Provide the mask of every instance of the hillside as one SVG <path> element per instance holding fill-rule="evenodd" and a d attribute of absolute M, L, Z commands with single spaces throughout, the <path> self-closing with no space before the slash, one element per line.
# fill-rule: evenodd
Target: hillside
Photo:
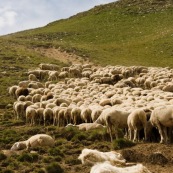
<path fill-rule="evenodd" d="M 88 11 L 77 14 L 67 19 L 52 22 L 43 27 L 24 31 L 0 37 L 0 141 L 0 172 L 5 173 L 9 172 L 32 173 L 40 173 L 63 172 L 61 168 L 68 173 L 88 173 L 91 166 L 82 165 L 78 158 L 83 148 L 97 149 L 104 152 L 114 150 L 121 152 L 124 158 L 129 162 L 143 163 L 152 173 L 171 173 L 173 169 L 173 144 L 160 144 L 157 131 L 153 132 L 155 136 L 155 140 L 148 142 L 139 142 L 135 143 L 122 139 L 114 140 L 111 144 L 109 135 L 105 129 L 84 132 L 72 127 L 67 128 L 49 125 L 38 124 L 33 126 L 27 125 L 24 119 L 16 120 L 13 108 L 13 103 L 17 100 L 8 95 L 8 88 L 13 85 L 18 85 L 19 81 L 28 80 L 27 70 L 38 69 L 40 63 L 52 63 L 58 65 L 60 70 L 62 66 L 69 66 L 73 63 L 89 63 L 93 65 L 93 71 L 97 69 L 97 66 L 118 65 L 132 66 L 137 65 L 148 66 L 173 67 L 173 0 L 120 0 L 113 3 L 97 6 Z M 3 150 L 9 150 L 16 141 L 25 140 L 38 133 L 45 133 L 54 137 L 55 141 L 55 147 L 51 148 L 46 148 L 38 147 L 35 152 L 21 151 L 16 155 L 5 157 Z M 74 86 L 75 86 L 75 97 L 85 97 L 85 93 L 82 95 L 78 95 L 78 91 L 83 90 L 92 97 L 101 92 L 106 93 L 106 89 L 94 90 L 98 87 L 93 87 L 93 90 L 87 91 L 85 86 L 74 85 L 72 81 L 67 84 L 64 79 L 64 85 L 56 89 L 57 93 L 56 98 L 61 97 L 61 92 L 66 98 Z M 130 93 L 123 97 L 126 100 L 131 97 Z M 39 81 L 44 85 L 48 78 Z M 44 88 L 44 94 L 49 91 L 48 88 Z M 140 95 L 137 91 L 136 97 L 138 101 Z M 159 92 L 159 99 L 165 98 Z M 144 92 L 144 95 L 149 101 L 148 96 Z M 114 92 L 111 87 L 110 95 Z M 60 79 L 52 81 L 58 83 Z M 172 99 L 172 92 L 168 98 Z M 100 101 L 102 97 L 100 96 L 97 101 Z M 156 95 L 152 98 L 157 100 Z M 164 69 L 171 70 L 169 67 Z M 156 74 L 161 72 L 155 71 Z M 142 106 L 145 102 L 141 102 Z M 122 135 L 121 129 L 119 133 Z"/>
<path fill-rule="evenodd" d="M 10 35 L 6 38 L 26 46 L 38 47 L 42 46 L 47 47 L 61 47 L 62 50 L 66 50 L 70 52 L 74 52 L 84 57 L 88 57 L 93 61 L 102 65 L 111 64 L 134 65 L 157 66 L 168 66 L 173 67 L 173 57 L 172 46 L 173 28 L 172 24 L 173 18 L 173 5 L 172 1 L 166 0 L 135 0 L 131 1 L 127 0 L 119 0 L 121 1 L 104 5 L 98 6 L 88 11 L 73 16 L 68 19 L 56 21 L 47 25 L 47 26 Z"/>

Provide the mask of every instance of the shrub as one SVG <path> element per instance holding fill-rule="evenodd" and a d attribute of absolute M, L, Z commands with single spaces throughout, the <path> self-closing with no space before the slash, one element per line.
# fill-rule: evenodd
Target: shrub
<path fill-rule="evenodd" d="M 76 158 L 77 157 L 70 156 L 66 158 L 65 163 L 71 165 L 76 165 L 81 164 L 81 161 Z"/>
<path fill-rule="evenodd" d="M 46 167 L 46 173 L 63 173 L 64 171 L 58 163 L 53 163 L 49 165 Z"/>
<path fill-rule="evenodd" d="M 48 151 L 51 156 L 62 156 L 63 158 L 64 155 L 62 151 L 58 148 L 50 148 L 49 151 Z"/>
<path fill-rule="evenodd" d="M 8 157 L 2 153 L 0 153 L 0 161 L 4 160 Z"/>
<path fill-rule="evenodd" d="M 18 157 L 17 160 L 21 162 L 34 162 L 38 161 L 38 154 L 32 154 L 24 153 Z"/>
<path fill-rule="evenodd" d="M 135 145 L 135 143 L 133 143 L 133 142 L 126 139 L 120 138 L 113 141 L 113 149 L 120 149 L 128 147 L 131 147 Z"/>
<path fill-rule="evenodd" d="M 64 137 L 69 141 L 77 134 L 81 132 L 76 128 L 72 127 L 70 127 L 62 129 L 61 134 L 62 137 Z"/>
<path fill-rule="evenodd" d="M 87 139 L 87 134 L 83 133 L 78 133 L 80 134 L 75 134 L 71 140 L 74 141 L 72 142 L 85 140 Z"/>

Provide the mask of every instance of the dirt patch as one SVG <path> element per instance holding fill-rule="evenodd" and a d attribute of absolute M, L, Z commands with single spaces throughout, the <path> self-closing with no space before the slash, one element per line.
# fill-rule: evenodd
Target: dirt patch
<path fill-rule="evenodd" d="M 65 51 L 61 51 L 60 49 L 52 48 L 46 48 L 38 47 L 40 48 L 35 48 L 34 50 L 39 53 L 47 57 L 51 58 L 56 59 L 64 63 L 71 64 L 85 64 L 83 63 L 87 64 L 86 63 L 92 64 L 92 62 L 90 62 L 88 58 L 84 57 L 81 57 L 73 53 L 68 53 Z"/>
<path fill-rule="evenodd" d="M 156 143 L 140 143 L 142 144 L 138 144 L 135 146 L 127 149 L 119 150 L 127 161 L 128 162 L 132 162 L 141 163 L 145 165 L 152 173 L 171 173 L 173 169 L 173 145 L 167 145 Z"/>

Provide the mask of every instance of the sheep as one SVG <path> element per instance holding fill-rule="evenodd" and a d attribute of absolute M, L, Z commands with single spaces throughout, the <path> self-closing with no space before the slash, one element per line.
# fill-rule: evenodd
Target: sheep
<path fill-rule="evenodd" d="M 118 129 L 121 128 L 125 128 L 129 127 L 127 125 L 127 119 L 130 113 L 131 112 L 121 111 L 123 110 L 118 110 L 114 107 L 110 107 L 112 108 L 108 108 L 104 110 L 103 110 L 101 114 L 95 122 L 98 123 L 102 124 L 106 124 L 108 132 L 109 132 L 111 140 L 112 143 L 113 139 L 113 136 L 112 135 L 113 129 L 114 127 L 116 139 L 118 139 Z"/>
<path fill-rule="evenodd" d="M 18 97 L 17 101 L 21 101 L 22 102 L 26 101 L 26 97 L 22 95 Z"/>
<path fill-rule="evenodd" d="M 102 124 L 94 123 L 83 123 L 76 126 L 80 129 L 78 130 L 86 130 L 86 131 L 94 129 L 103 129 L 107 126 L 100 125 Z"/>
<path fill-rule="evenodd" d="M 46 122 L 48 119 L 49 123 L 53 124 L 53 111 L 51 108 L 46 108 L 45 110 L 44 108 L 43 114 L 44 126 L 46 126 Z M 52 122 L 52 123 L 50 122 L 51 120 Z"/>
<path fill-rule="evenodd" d="M 29 95 L 29 91 L 28 88 L 26 88 L 18 87 L 15 92 L 16 98 L 17 98 L 22 95 L 26 96 Z"/>
<path fill-rule="evenodd" d="M 36 111 L 37 115 L 37 119 L 40 126 L 43 121 L 43 116 L 44 108 L 37 108 Z"/>
<path fill-rule="evenodd" d="M 55 143 L 54 139 L 50 136 L 46 134 L 38 134 L 36 135 L 35 135 L 31 137 L 27 140 L 14 143 L 12 147 L 11 148 L 12 151 L 15 151 L 24 149 L 29 150 L 31 148 L 33 148 L 41 146 L 43 147 L 44 146 L 48 146 L 52 147 L 56 144 Z"/>
<path fill-rule="evenodd" d="M 81 109 L 79 107 L 75 107 L 73 108 L 72 109 L 71 114 L 71 118 L 74 124 L 77 125 L 75 124 L 80 124 L 81 120 L 82 122 L 81 118 L 80 113 L 81 115 Z"/>
<path fill-rule="evenodd" d="M 32 101 L 33 103 L 40 102 L 42 95 L 40 94 L 36 94 L 32 97 Z"/>
<path fill-rule="evenodd" d="M 66 127 L 72 126 L 73 127 L 77 127 L 78 129 L 82 131 L 86 131 L 96 129 L 103 129 L 107 127 L 97 123 L 82 123 L 78 125 L 68 124 L 67 123 Z"/>
<path fill-rule="evenodd" d="M 110 162 L 105 162 L 101 163 L 98 163 L 93 166 L 90 171 L 90 173 L 151 173 L 146 167 L 141 164 L 138 164 L 133 166 L 123 167 L 119 167 L 111 165 Z"/>
<path fill-rule="evenodd" d="M 103 111 L 99 108 L 95 108 L 95 110 L 94 108 L 91 114 L 92 123 L 93 122 L 95 122 L 102 112 Z"/>
<path fill-rule="evenodd" d="M 39 64 L 40 69 L 43 70 L 59 70 L 59 66 L 55 64 L 46 64 L 43 63 Z"/>
<path fill-rule="evenodd" d="M 26 108 L 26 123 L 28 123 L 29 119 L 31 120 L 30 123 L 31 125 L 35 125 L 35 120 L 37 115 L 36 110 L 34 107 L 30 106 Z"/>
<path fill-rule="evenodd" d="M 145 140 L 147 140 L 146 131 L 147 117 L 145 111 L 142 109 L 137 109 L 133 111 L 132 111 L 128 117 L 127 120 L 129 135 L 130 140 L 132 140 L 132 129 L 134 132 L 134 136 L 133 141 L 135 142 L 137 139 L 137 135 L 140 129 L 141 131 L 141 128 L 144 128 L 144 132 Z"/>
<path fill-rule="evenodd" d="M 101 151 L 85 148 L 84 148 L 78 158 L 80 161 L 81 159 L 82 164 L 91 165 L 93 165 L 98 162 L 103 162 L 108 161 L 113 165 L 126 165 L 126 161 L 120 153 L 114 151 L 106 152 L 99 152 Z"/>
<path fill-rule="evenodd" d="M 8 91 L 11 97 L 12 96 L 13 98 L 17 98 L 16 97 L 15 93 L 18 87 L 17 85 L 13 85 L 15 86 L 11 86 Z"/>
<path fill-rule="evenodd" d="M 18 101 L 14 103 L 13 106 L 14 112 L 16 116 L 16 119 L 19 120 L 19 118 L 24 119 L 25 112 L 24 109 L 25 111 L 25 106 L 24 102 Z"/>
<path fill-rule="evenodd" d="M 81 111 L 81 117 L 83 121 L 87 123 L 90 122 L 91 122 L 91 114 L 92 112 L 90 108 L 83 108 Z"/>
<path fill-rule="evenodd" d="M 37 76 L 33 74 L 29 74 L 28 79 L 30 81 L 38 81 L 37 77 L 35 77 Z"/>
<path fill-rule="evenodd" d="M 171 105 L 167 106 L 162 106 L 154 109 L 151 114 L 150 119 L 151 124 L 157 128 L 159 132 L 160 136 L 160 143 L 167 143 L 169 139 L 168 138 L 167 131 L 167 127 L 173 127 L 173 120 L 172 122 L 173 116 L 173 106 Z"/>
<path fill-rule="evenodd" d="M 50 71 L 48 72 L 49 78 L 48 76 L 48 81 L 53 81 L 58 79 L 58 76 L 60 74 L 56 71 Z"/>

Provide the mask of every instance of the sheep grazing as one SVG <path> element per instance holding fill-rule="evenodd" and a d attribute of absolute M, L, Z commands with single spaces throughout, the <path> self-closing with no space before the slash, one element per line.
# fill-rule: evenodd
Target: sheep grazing
<path fill-rule="evenodd" d="M 150 120 L 149 120 L 153 126 L 154 126 L 158 129 L 160 136 L 161 140 L 160 138 L 160 143 L 167 143 L 169 139 L 168 138 L 167 131 L 167 127 L 173 127 L 173 107 L 172 105 L 170 106 L 165 106 L 159 107 L 153 110 L 151 114 Z"/>
<path fill-rule="evenodd" d="M 121 154 L 114 151 L 106 152 L 101 152 L 97 150 L 95 150 L 84 148 L 86 149 L 83 149 L 81 154 L 79 155 L 78 159 L 81 160 L 82 164 L 91 165 L 93 165 L 98 162 L 103 162 L 108 161 L 113 165 L 126 165 L 126 161 L 122 156 Z"/>
<path fill-rule="evenodd" d="M 54 139 L 50 136 L 45 134 L 39 134 L 35 135 L 31 137 L 27 140 L 26 141 L 22 141 L 14 143 L 12 147 L 11 146 L 11 150 L 15 151 L 24 149 L 28 150 L 29 148 L 33 148 L 41 146 L 48 146 L 53 147 L 55 143 Z"/>
<path fill-rule="evenodd" d="M 145 111 L 142 109 L 137 109 L 133 111 L 132 112 L 128 117 L 127 122 L 128 126 L 129 136 L 130 140 L 132 140 L 133 133 L 132 133 L 134 130 L 134 136 L 133 141 L 135 142 L 137 139 L 137 135 L 139 136 L 138 134 L 141 129 L 144 128 L 144 132 L 145 140 L 147 140 L 146 131 L 147 117 Z"/>
<path fill-rule="evenodd" d="M 133 165 L 135 166 L 121 167 L 117 167 L 112 165 L 108 162 L 103 162 L 105 163 L 98 163 L 92 167 L 90 173 L 151 173 L 146 167 L 141 164 Z"/>
<path fill-rule="evenodd" d="M 118 128 L 127 128 L 127 119 L 130 113 L 131 112 L 128 112 L 120 110 L 116 110 L 116 108 L 114 107 L 110 107 L 112 108 L 108 108 L 104 110 L 103 111 L 99 117 L 95 122 L 101 124 L 106 124 L 108 131 L 110 135 L 111 141 L 113 141 L 113 137 L 112 132 L 113 134 L 113 128 L 115 131 L 115 135 L 117 140 L 118 138 Z"/>

